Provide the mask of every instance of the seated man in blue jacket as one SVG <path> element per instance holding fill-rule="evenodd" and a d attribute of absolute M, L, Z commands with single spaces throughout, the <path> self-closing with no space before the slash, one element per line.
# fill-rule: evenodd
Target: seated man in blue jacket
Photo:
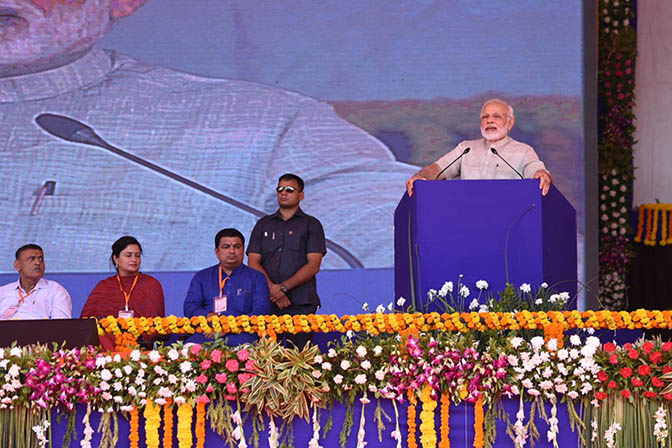
<path fill-rule="evenodd" d="M 220 315 L 265 315 L 270 314 L 269 290 L 265 276 L 261 273 L 243 264 L 245 238 L 241 232 L 233 228 L 227 228 L 219 231 L 215 238 L 215 254 L 220 263 L 197 272 L 192 280 L 186 296 L 183 308 L 185 316 L 190 317 L 204 315 L 209 317 Z M 257 340 L 256 334 L 227 334 L 229 345 L 233 346 Z M 196 335 L 188 341 L 193 342 L 201 342 L 204 338 Z"/>

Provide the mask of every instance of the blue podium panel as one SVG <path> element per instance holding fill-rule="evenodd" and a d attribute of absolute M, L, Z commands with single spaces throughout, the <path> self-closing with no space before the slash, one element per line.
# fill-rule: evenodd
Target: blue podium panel
<path fill-rule="evenodd" d="M 508 281 L 516 285 L 523 283 L 538 285 L 545 281 L 551 285 L 562 282 L 558 289 L 576 294 L 576 213 L 572 206 L 554 186 L 544 198 L 538 186 L 538 180 L 458 180 L 454 181 L 419 181 L 415 183 L 413 198 L 405 194 L 395 212 L 395 296 L 424 301 L 429 289 L 438 289 L 447 281 L 455 282 L 460 274 L 464 274 L 463 281 L 471 288 L 478 279 L 488 280 L 490 293 L 505 289 L 508 268 Z"/>

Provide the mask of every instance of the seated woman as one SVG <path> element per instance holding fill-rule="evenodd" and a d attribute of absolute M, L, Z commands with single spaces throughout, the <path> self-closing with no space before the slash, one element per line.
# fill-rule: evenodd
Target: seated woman
<path fill-rule="evenodd" d="M 165 311 L 164 296 L 161 284 L 155 278 L 140 272 L 142 249 L 140 243 L 132 236 L 123 236 L 113 243 L 112 248 L 111 260 L 115 266 L 117 274 L 100 281 L 91 292 L 82 310 L 81 317 L 93 317 L 100 318 L 108 316 L 123 317 L 165 317 Z M 104 348 L 114 348 L 114 339 L 102 337 L 101 342 Z"/>

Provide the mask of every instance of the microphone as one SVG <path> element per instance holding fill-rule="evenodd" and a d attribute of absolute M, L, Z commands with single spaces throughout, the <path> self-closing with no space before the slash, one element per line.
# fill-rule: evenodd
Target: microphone
<path fill-rule="evenodd" d="M 500 155 L 494 147 L 491 147 L 490 150 L 493 154 L 500 158 L 507 165 L 517 174 L 519 175 L 521 179 L 524 179 L 524 176 L 517 170 L 507 161 Z"/>
<path fill-rule="evenodd" d="M 437 174 L 434 180 L 438 180 L 439 176 L 442 174 L 449 168 L 459 160 L 466 154 L 470 152 L 470 147 L 468 147 L 464 149 L 462 153 L 444 168 Z"/>
<path fill-rule="evenodd" d="M 95 132 L 92 128 L 81 122 L 72 118 L 56 114 L 44 113 L 35 118 L 36 123 L 46 132 L 65 141 L 100 147 L 132 162 L 164 176 L 201 193 L 227 203 L 235 207 L 258 217 L 265 217 L 266 213 L 249 205 L 239 201 L 199 183 L 136 155 L 115 147 L 108 143 Z M 325 239 L 326 246 L 345 261 L 352 268 L 364 268 L 362 262 L 344 247 L 329 239 Z"/>

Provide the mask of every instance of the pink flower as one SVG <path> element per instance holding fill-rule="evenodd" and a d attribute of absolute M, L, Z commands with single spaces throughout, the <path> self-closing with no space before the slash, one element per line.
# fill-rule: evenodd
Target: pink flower
<path fill-rule="evenodd" d="M 252 378 L 254 377 L 254 375 L 247 373 L 242 373 L 237 376 L 237 378 L 241 385 L 244 384 Z"/>
<path fill-rule="evenodd" d="M 206 388 L 206 393 L 210 393 L 214 391 L 214 388 L 210 385 L 209 384 Z"/>
<path fill-rule="evenodd" d="M 220 350 L 216 349 L 212 351 L 210 355 L 212 361 L 216 363 L 219 363 L 221 360 L 222 353 Z"/>
<path fill-rule="evenodd" d="M 253 360 L 252 359 L 248 359 L 245 364 L 245 369 L 249 371 L 254 371 L 255 369 L 255 365 Z"/>
<path fill-rule="evenodd" d="M 202 350 L 202 346 L 199 344 L 193 344 L 190 349 L 190 353 L 195 356 L 197 356 L 200 352 Z"/>
<path fill-rule="evenodd" d="M 242 362 L 244 362 L 249 359 L 249 351 L 245 349 L 241 349 L 241 350 L 237 352 L 238 359 Z"/>
<path fill-rule="evenodd" d="M 205 384 L 208 382 L 208 378 L 205 374 L 201 374 L 195 378 L 195 381 L 200 384 Z"/>
<path fill-rule="evenodd" d="M 206 404 L 210 402 L 210 400 L 206 395 L 202 395 L 198 397 L 196 401 L 198 402 L 196 403 L 202 403 Z"/>
<path fill-rule="evenodd" d="M 237 360 L 233 359 L 229 360 L 225 363 L 225 368 L 231 372 L 235 372 L 238 371 L 239 367 L 239 364 Z"/>
<path fill-rule="evenodd" d="M 231 382 L 227 384 L 226 389 L 229 394 L 233 394 L 237 393 L 237 389 L 236 385 L 232 382 Z"/>
<path fill-rule="evenodd" d="M 219 373 L 215 375 L 215 378 L 218 383 L 223 384 L 227 382 L 228 378 L 227 379 L 227 374 L 223 373 Z"/>
<path fill-rule="evenodd" d="M 202 370 L 207 370 L 211 365 L 211 361 L 207 359 L 203 360 L 200 365 Z"/>

